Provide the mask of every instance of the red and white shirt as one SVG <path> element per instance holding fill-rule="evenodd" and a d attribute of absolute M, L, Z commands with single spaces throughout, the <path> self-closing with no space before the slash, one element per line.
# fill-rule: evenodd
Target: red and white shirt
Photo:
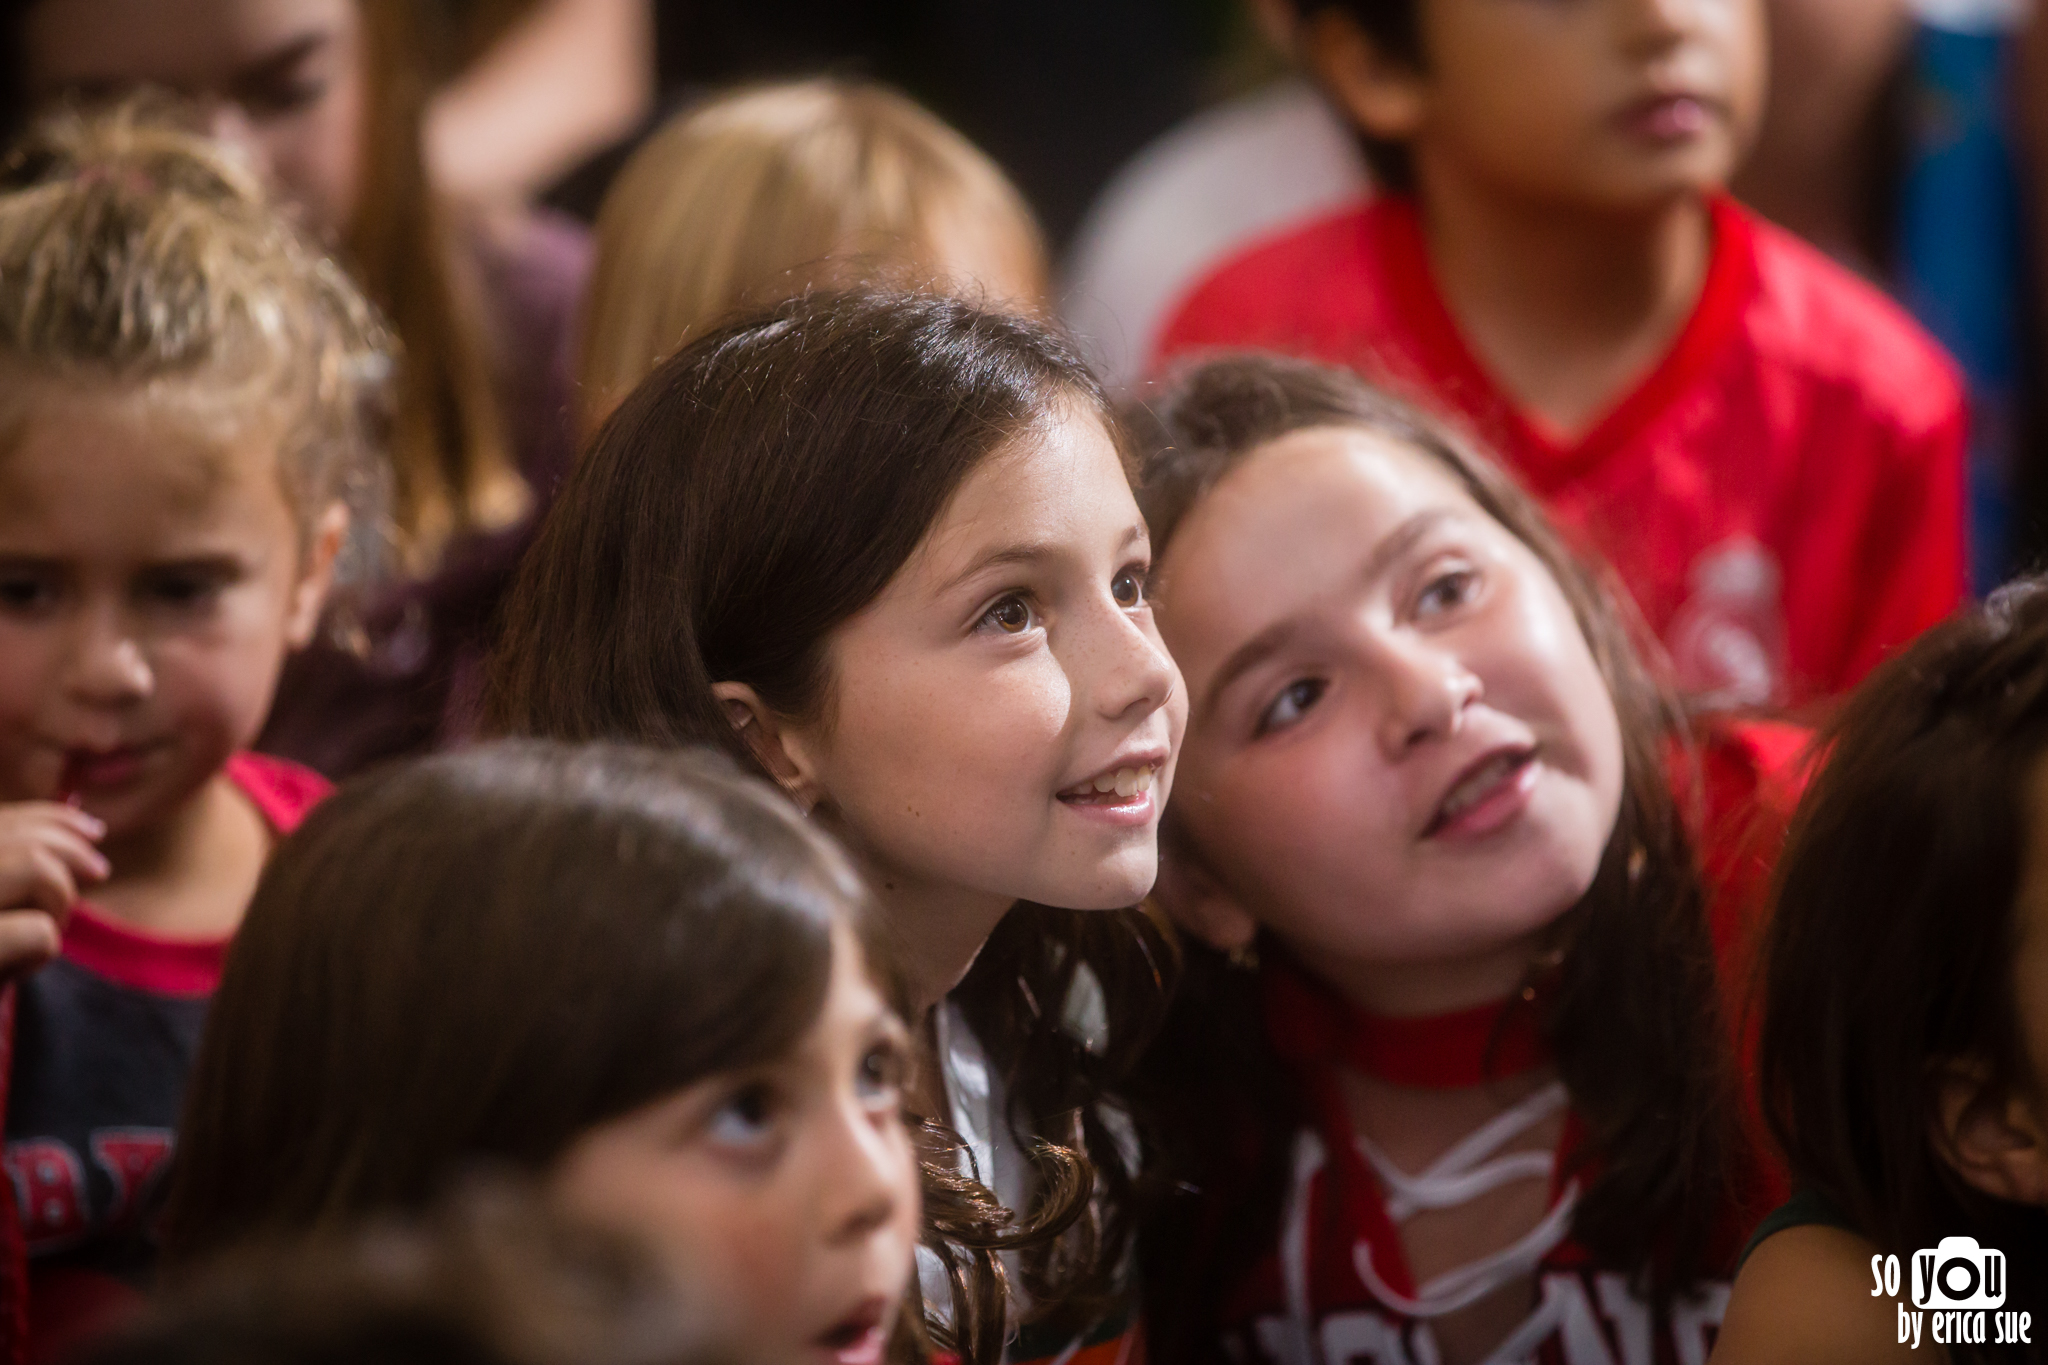
<path fill-rule="evenodd" d="M 1473 353 L 1438 289 L 1415 204 L 1390 196 L 1299 226 L 1237 255 L 1195 288 L 1163 330 L 1156 362 L 1206 350 L 1263 348 L 1342 365 L 1464 423 L 1541 497 L 1562 525 L 1610 562 L 1669 651 L 1688 694 L 1724 704 L 1797 703 L 1847 690 L 1883 656 L 1950 612 L 1965 592 L 1965 397 L 1952 361 L 1894 304 L 1802 242 L 1723 198 L 1712 206 L 1714 245 L 1706 283 L 1691 318 L 1657 367 L 1580 437 L 1562 439 L 1510 399 Z"/>

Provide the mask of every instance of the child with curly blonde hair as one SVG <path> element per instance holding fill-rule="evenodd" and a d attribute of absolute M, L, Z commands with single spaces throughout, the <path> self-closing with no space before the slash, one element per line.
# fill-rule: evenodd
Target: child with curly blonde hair
<path fill-rule="evenodd" d="M 272 209 L 256 179 L 213 146 L 132 105 L 95 118 L 61 115 L 29 134 L 0 178 L 0 969 L 17 978 L 0 1007 L 8 1035 L 3 1199 L 19 1205 L 0 1225 L 0 1311 L 13 1319 L 10 1349 L 40 1355 L 73 1329 L 102 1317 L 153 1260 L 149 1213 L 172 1149 L 185 1078 L 222 961 L 270 848 L 326 790 L 313 772 L 250 752 L 287 655 L 310 640 L 371 478 L 388 362 L 382 325 L 341 271 Z"/>

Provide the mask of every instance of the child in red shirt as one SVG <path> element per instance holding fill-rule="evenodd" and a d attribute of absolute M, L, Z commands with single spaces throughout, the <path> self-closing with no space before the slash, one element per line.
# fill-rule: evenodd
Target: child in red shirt
<path fill-rule="evenodd" d="M 1414 1365 L 1508 1359 L 1572 1365 L 1705 1359 L 1737 1249 L 1783 1187 L 1756 1157 L 1757 1118 L 1735 1100 L 1739 1036 L 1728 992 L 1741 981 L 1755 887 L 1772 847 L 1768 822 L 1749 830 L 1792 771 L 1804 736 L 1783 726 L 1685 726 L 1636 660 L 1609 594 L 1568 554 L 1529 497 L 1443 432 L 1338 370 L 1252 356 L 1199 367 L 1163 400 L 1140 499 L 1159 540 L 1157 617 L 1188 681 L 1191 713 L 1159 894 L 1191 939 L 1187 984 L 1154 1077 L 1190 1199 L 1146 1235 L 1158 1356 L 1294 1365 Z"/>
<path fill-rule="evenodd" d="M 1950 611 L 1964 591 L 1964 398 L 1951 362 L 1897 307 L 1802 243 L 1746 213 L 1721 191 L 1758 121 L 1763 59 L 1757 0 L 1579 0 L 1563 5 L 1510 0 L 1308 0 L 1302 51 L 1361 131 L 1392 194 L 1271 238 L 1220 267 L 1187 298 L 1162 335 L 1161 358 L 1213 347 L 1264 347 L 1341 363 L 1463 419 L 1541 496 L 1560 523 L 1613 563 L 1673 658 L 1682 690 L 1708 702 L 1793 703 L 1847 689 L 1883 655 Z"/>
<path fill-rule="evenodd" d="M 382 386 L 382 335 L 368 307 L 329 259 L 272 212 L 249 170 L 213 145 L 125 110 L 92 119 L 57 117 L 25 145 L 0 196 L 0 622 L 0 979 L 14 979 L 0 999 L 6 1181 L 0 1181 L 0 1360 L 41 1359 L 132 1297 L 154 1260 L 153 1218 L 207 1001 L 269 850 L 327 790 L 318 774 L 245 751 L 261 727 L 287 654 L 313 636 L 372 446 L 364 426 Z"/>

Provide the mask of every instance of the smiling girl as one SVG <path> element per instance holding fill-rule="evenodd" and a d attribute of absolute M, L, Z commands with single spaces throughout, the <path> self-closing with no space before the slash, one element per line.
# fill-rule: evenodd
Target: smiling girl
<path fill-rule="evenodd" d="M 1437 429 L 1338 371 L 1247 358 L 1198 368 L 1168 393 L 1140 497 L 1161 544 L 1158 613 L 1190 686 L 1192 709 L 1163 898 L 1189 932 L 1257 976 L 1200 953 L 1163 1068 L 1187 1113 L 1189 1176 L 1208 1196 L 1155 1238 L 1161 1291 L 1192 1355 L 1229 1339 L 1246 1358 L 1308 1362 L 1701 1360 L 1712 1336 L 1731 1254 L 1770 1196 L 1747 1188 L 1713 956 L 1739 946 L 1741 897 L 1725 897 L 1714 925 L 1668 768 L 1677 723 L 1637 661 L 1612 602 L 1511 483 Z M 1799 743 L 1796 732 L 1742 728 L 1713 747 L 1704 770 L 1715 869 L 1730 881 L 1755 877 L 1755 859 L 1732 840 L 1748 798 Z"/>
<path fill-rule="evenodd" d="M 271 846 L 326 789 L 314 773 L 245 752 L 261 726 L 287 654 L 312 636 L 373 450 L 369 428 L 385 367 L 381 329 L 338 269 L 274 214 L 247 172 L 208 143 L 149 123 L 131 109 L 92 122 L 61 118 L 40 131 L 9 164 L 0 201 L 0 826 L 0 957 L 13 972 L 47 964 L 18 986 L 5 1100 L 6 1164 L 20 1216 L 1 1220 L 0 1248 L 29 1258 L 31 1335 L 41 1344 L 125 1294 L 153 1261 L 152 1214 L 172 1148 L 184 1079 L 221 962 Z M 21 1280 L 0 1272 L 11 1313 Z"/>
<path fill-rule="evenodd" d="M 1178 673 L 1160 643 L 1144 591 L 1151 555 L 1098 386 L 1066 345 L 1034 324 L 939 298 L 860 293 L 812 296 L 703 334 L 653 372 L 610 418 L 564 488 L 512 598 L 493 705 L 496 724 L 519 733 L 719 744 L 779 783 L 793 802 L 846 841 L 876 892 L 882 932 L 906 975 L 914 1019 L 943 1063 L 919 1107 L 952 1123 L 973 1159 L 965 1168 L 939 1154 L 927 1186 L 978 1175 L 1022 1216 L 1012 1242 L 1015 1295 L 1006 1311 L 991 1261 L 963 1261 L 935 1222 L 927 1288 L 969 1362 L 991 1365 L 1011 1324 L 1024 1327 L 1009 1353 L 1020 1360 L 1091 1347 L 1110 1360 L 1133 1343 L 1125 1264 L 1141 1136 L 1116 1096 L 1163 1003 L 1164 944 L 1136 905 L 1152 888 L 1157 830 L 1185 714 Z"/>

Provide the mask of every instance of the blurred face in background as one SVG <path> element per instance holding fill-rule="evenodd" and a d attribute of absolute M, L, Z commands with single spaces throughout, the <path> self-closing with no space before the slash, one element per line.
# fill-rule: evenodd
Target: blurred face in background
<path fill-rule="evenodd" d="M 1754 135 L 1764 99 L 1766 50 L 1761 0 L 1411 0 L 1419 6 L 1420 66 L 1379 49 L 1341 8 L 1325 11 L 1304 27 L 1303 54 L 1339 102 L 1369 133 L 1412 147 L 1423 180 L 1478 182 L 1539 201 L 1546 199 L 1608 210 L 1632 210 L 1725 185 Z"/>
<path fill-rule="evenodd" d="M 144 84 L 168 89 L 197 103 L 212 135 L 244 152 L 316 231 L 332 240 L 346 230 L 356 210 L 364 134 L 365 65 L 362 23 L 357 0 L 31 0 L 23 21 L 23 48 L 29 97 L 39 104 L 68 95 L 105 100 Z"/>

